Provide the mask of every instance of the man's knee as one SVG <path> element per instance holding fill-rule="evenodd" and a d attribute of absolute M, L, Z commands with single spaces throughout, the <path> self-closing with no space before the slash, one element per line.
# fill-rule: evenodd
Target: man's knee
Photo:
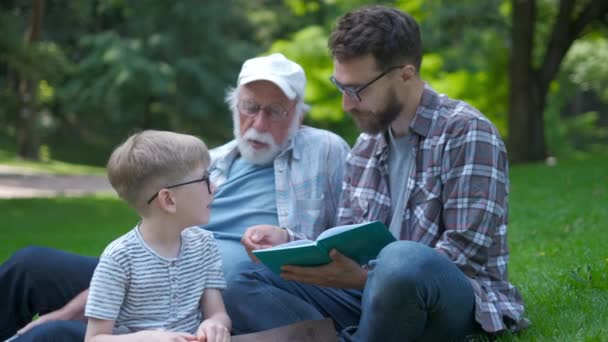
<path fill-rule="evenodd" d="M 65 342 L 74 341 L 83 341 L 86 333 L 86 323 L 79 321 L 52 321 L 34 327 L 18 338 L 15 342 L 36 342 L 67 341 Z"/>
<path fill-rule="evenodd" d="M 376 266 L 391 272 L 403 273 L 403 271 L 414 272 L 419 272 L 426 271 L 444 257 L 432 248 L 420 243 L 411 241 L 396 241 L 385 247 L 380 253 L 375 262 Z"/>
<path fill-rule="evenodd" d="M 35 246 L 29 246 L 21 249 L 17 251 L 2 265 L 14 272 L 27 272 L 37 268 L 40 263 L 45 260 L 46 256 L 50 253 L 51 249 L 50 248 Z"/>
<path fill-rule="evenodd" d="M 373 271 L 372 273 L 376 283 L 380 283 L 385 291 L 389 291 L 393 290 L 400 292 L 407 288 L 414 288 L 434 275 L 437 271 L 441 269 L 440 264 L 446 261 L 444 257 L 432 248 L 417 242 L 407 241 L 397 241 L 390 244 L 383 249 L 373 264 Z"/>

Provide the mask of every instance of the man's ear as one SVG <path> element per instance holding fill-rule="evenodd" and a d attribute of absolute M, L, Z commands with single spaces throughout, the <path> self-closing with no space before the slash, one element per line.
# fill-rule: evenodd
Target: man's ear
<path fill-rule="evenodd" d="M 175 199 L 174 194 L 171 190 L 167 189 L 161 189 L 158 194 L 158 196 L 157 201 L 160 208 L 164 211 L 171 213 L 175 213 L 177 204 Z"/>

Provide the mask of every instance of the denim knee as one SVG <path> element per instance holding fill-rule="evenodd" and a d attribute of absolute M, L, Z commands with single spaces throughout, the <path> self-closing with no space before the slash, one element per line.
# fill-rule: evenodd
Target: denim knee
<path fill-rule="evenodd" d="M 45 260 L 45 256 L 52 250 L 49 248 L 37 246 L 27 246 L 15 252 L 5 263 L 6 266 L 11 268 L 15 272 L 27 272 L 32 270 L 38 268 L 41 262 Z"/>
<path fill-rule="evenodd" d="M 372 262 L 372 272 L 375 284 L 382 284 L 383 290 L 389 292 L 393 290 L 402 292 L 404 288 L 411 288 L 424 281 L 430 275 L 436 271 L 435 261 L 442 256 L 433 249 L 420 243 L 409 241 L 397 241 L 390 244 L 383 249 L 376 260 Z"/>

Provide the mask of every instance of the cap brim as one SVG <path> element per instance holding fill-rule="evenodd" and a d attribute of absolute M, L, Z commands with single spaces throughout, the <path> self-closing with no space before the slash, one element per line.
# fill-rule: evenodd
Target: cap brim
<path fill-rule="evenodd" d="M 271 82 L 280 88 L 285 95 L 291 100 L 295 99 L 297 95 L 285 81 L 281 78 L 265 74 L 267 75 L 250 75 L 239 78 L 239 85 L 242 85 L 254 82 L 255 81 L 267 81 Z"/>

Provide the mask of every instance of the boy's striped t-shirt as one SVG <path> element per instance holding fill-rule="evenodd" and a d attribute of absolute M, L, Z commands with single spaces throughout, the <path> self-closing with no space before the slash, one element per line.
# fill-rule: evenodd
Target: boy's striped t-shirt
<path fill-rule="evenodd" d="M 147 246 L 139 232 L 137 226 L 133 230 L 114 241 L 106 248 L 101 257 L 92 279 L 85 313 L 87 317 L 109 320 L 114 320 L 117 331 L 128 332 L 143 330 L 161 330 L 195 333 L 202 319 L 200 299 L 205 289 L 223 289 L 226 285 L 223 275 L 221 256 L 211 233 L 197 227 L 190 228 L 181 233 L 182 242 L 178 257 L 174 259 L 164 258 Z"/>

